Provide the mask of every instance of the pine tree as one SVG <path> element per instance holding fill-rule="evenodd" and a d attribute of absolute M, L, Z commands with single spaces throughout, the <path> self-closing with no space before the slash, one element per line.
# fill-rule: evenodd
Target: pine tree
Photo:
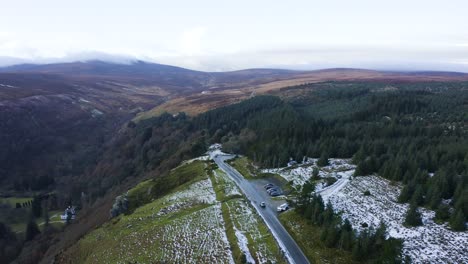
<path fill-rule="evenodd" d="M 421 215 L 420 214 L 417 209 L 417 205 L 413 204 L 411 204 L 407 212 L 405 219 L 405 225 L 410 226 L 418 226 L 422 225 Z"/>
<path fill-rule="evenodd" d="M 32 212 L 34 216 L 35 217 L 37 218 L 41 216 L 42 214 L 42 207 L 40 198 L 36 197 L 35 196 L 32 202 Z"/>
<path fill-rule="evenodd" d="M 441 193 L 438 187 L 436 186 L 430 186 L 426 197 L 426 203 L 428 204 L 429 208 L 434 209 L 438 208 L 439 205 L 442 199 L 441 197 Z"/>
<path fill-rule="evenodd" d="M 334 225 L 330 225 L 327 229 L 328 229 L 327 235 L 324 242 L 327 247 L 334 247 L 339 238 L 339 234 L 340 235 L 337 229 Z"/>
<path fill-rule="evenodd" d="M 319 170 L 318 168 L 314 168 L 313 170 L 311 179 L 314 180 L 318 180 L 319 178 Z"/>
<path fill-rule="evenodd" d="M 36 223 L 33 215 L 31 215 L 30 219 L 26 227 L 26 241 L 32 240 L 35 237 L 39 234 L 40 234 L 40 231 L 37 224 Z"/>
<path fill-rule="evenodd" d="M 435 212 L 435 218 L 440 221 L 445 221 L 449 219 L 450 217 L 449 206 L 444 204 L 440 204 Z"/>
<path fill-rule="evenodd" d="M 418 184 L 416 188 L 414 193 L 413 194 L 411 199 L 411 203 L 418 205 L 418 206 L 423 204 L 424 200 L 423 194 L 424 196 L 424 191 L 422 185 Z"/>
<path fill-rule="evenodd" d="M 317 162 L 317 165 L 321 167 L 323 167 L 329 165 L 328 155 L 327 155 L 324 151 Z"/>
<path fill-rule="evenodd" d="M 462 211 L 463 210 L 456 210 L 453 214 L 450 220 L 450 227 L 455 231 L 465 231 L 466 227 L 465 222 L 465 217 Z"/>
<path fill-rule="evenodd" d="M 44 201 L 43 203 L 43 207 L 42 212 L 43 210 L 44 226 L 47 228 L 49 225 L 49 213 L 47 203 L 47 201 Z"/>

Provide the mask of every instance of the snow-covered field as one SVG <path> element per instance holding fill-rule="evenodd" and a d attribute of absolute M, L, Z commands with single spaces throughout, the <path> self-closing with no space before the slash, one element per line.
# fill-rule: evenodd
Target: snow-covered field
<path fill-rule="evenodd" d="M 90 253 L 84 262 L 91 263 L 129 263 L 135 261 L 139 263 L 234 263 L 221 210 L 221 204 L 217 202 L 211 179 L 203 179 L 180 189 L 180 190 L 140 207 L 136 209 L 133 214 L 120 216 L 114 224 L 109 224 L 94 231 L 79 242 L 81 248 L 91 248 Z"/>
<path fill-rule="evenodd" d="M 260 217 L 255 213 L 253 208 L 247 204 L 244 199 L 236 199 L 228 202 L 229 211 L 235 228 L 239 246 L 243 250 L 249 251 L 246 255 L 248 260 L 248 255 L 251 255 L 256 260 L 252 263 L 278 263 L 278 259 L 276 254 L 278 251 L 278 247 L 273 237 Z M 249 249 L 252 249 L 252 253 Z M 247 240 L 248 237 L 250 241 Z"/>
<path fill-rule="evenodd" d="M 355 165 L 349 164 L 349 160 L 335 159 L 330 159 L 330 165 L 322 168 L 316 165 L 317 159 L 308 159 L 302 164 L 296 166 L 276 169 L 267 169 L 262 171 L 266 172 L 277 173 L 288 181 L 293 181 L 293 185 L 297 187 L 306 182 L 312 175 L 314 168 L 319 168 L 319 177 L 333 177 L 338 180 L 332 185 L 325 188 L 323 181 L 317 181 L 316 192 L 322 196 L 326 203 L 328 199 L 333 205 L 336 212 L 342 212 L 343 219 L 348 218 L 356 229 L 362 230 L 361 224 L 365 223 L 376 228 L 383 220 L 388 227 L 388 232 L 391 237 L 400 238 L 404 240 L 403 254 L 410 256 L 414 263 L 468 263 L 468 232 L 453 232 L 445 225 L 438 225 L 433 220 L 435 212 L 420 207 L 424 226 L 406 229 L 403 224 L 408 205 L 396 203 L 397 198 L 401 190 L 401 185 L 393 185 L 387 180 L 377 176 L 365 176 L 353 177 Z M 371 192 L 370 196 L 362 195 L 367 189 Z"/>
<path fill-rule="evenodd" d="M 164 225 L 156 225 L 147 224 L 143 227 L 134 221 L 116 235 L 104 238 L 105 232 L 97 235 L 98 242 L 101 240 L 108 244 L 113 245 L 101 250 L 95 251 L 88 257 L 86 262 L 95 263 L 133 263 L 132 261 L 138 260 L 138 263 L 234 263 L 225 231 L 225 227 L 221 213 L 220 205 L 216 204 L 175 219 Z M 131 231 L 124 230 L 128 228 Z M 99 248 L 100 244 L 95 246 Z"/>
<path fill-rule="evenodd" d="M 333 177 L 339 179 L 345 176 L 352 175 L 356 166 L 349 163 L 349 160 L 343 159 L 329 159 L 329 165 L 324 167 L 320 167 L 316 165 L 318 159 L 307 158 L 303 164 L 298 165 L 294 166 L 275 169 L 265 169 L 261 172 L 268 173 L 276 173 L 283 177 L 289 182 L 293 181 L 293 186 L 298 187 L 302 186 L 312 175 L 314 169 L 319 169 L 319 176 L 322 178 L 329 177 Z M 318 191 L 325 187 L 324 182 L 319 181 L 316 186 Z"/>
<path fill-rule="evenodd" d="M 404 242 L 403 255 L 409 255 L 414 263 L 468 263 L 468 232 L 454 232 L 449 230 L 446 225 L 438 225 L 432 220 L 435 212 L 420 208 L 423 220 L 423 226 L 411 228 L 404 227 L 403 224 L 408 205 L 395 203 L 402 187 L 395 185 L 391 185 L 389 181 L 377 176 L 364 176 L 355 178 L 346 185 L 342 190 L 335 194 L 327 197 L 333 205 L 336 211 L 342 211 L 342 218 L 348 218 L 354 227 L 362 230 L 361 223 L 366 223 L 374 227 L 378 226 L 381 220 L 384 221 L 388 228 L 389 235 L 396 238 L 402 238 Z M 363 191 L 370 190 L 371 196 L 364 196 Z"/>
<path fill-rule="evenodd" d="M 174 263 L 234 263 L 227 238 L 221 211 L 220 204 L 214 205 L 178 219 L 163 227 L 161 236 L 152 236 L 156 239 L 160 239 L 161 249 L 162 255 L 161 260 L 170 260 Z"/>
<path fill-rule="evenodd" d="M 170 203 L 188 201 L 186 200 L 193 201 L 197 201 L 201 203 L 212 204 L 216 202 L 216 198 L 215 193 L 213 189 L 213 186 L 210 179 L 204 179 L 206 180 L 199 181 L 192 184 L 183 190 L 170 195 L 165 197 L 165 203 Z"/>

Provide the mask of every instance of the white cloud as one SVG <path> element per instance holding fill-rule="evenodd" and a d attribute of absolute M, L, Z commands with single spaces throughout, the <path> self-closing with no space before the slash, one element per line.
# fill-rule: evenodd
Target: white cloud
<path fill-rule="evenodd" d="M 194 27 L 182 33 L 182 34 L 179 41 L 179 52 L 183 55 L 190 56 L 194 56 L 203 54 L 202 45 L 202 40 L 208 30 L 204 27 Z"/>

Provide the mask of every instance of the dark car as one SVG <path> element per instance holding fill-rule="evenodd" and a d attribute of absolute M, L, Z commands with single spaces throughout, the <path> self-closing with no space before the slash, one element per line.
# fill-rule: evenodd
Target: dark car
<path fill-rule="evenodd" d="M 277 191 L 273 191 L 275 192 L 272 192 L 271 191 L 270 196 L 277 196 L 281 195 L 281 193 Z"/>
<path fill-rule="evenodd" d="M 271 188 L 267 190 L 267 193 L 272 193 L 270 192 L 278 191 L 278 189 L 276 188 Z"/>
<path fill-rule="evenodd" d="M 268 186 L 266 189 L 267 191 L 271 189 L 276 188 L 276 186 L 272 185 L 274 186 Z"/>
<path fill-rule="evenodd" d="M 266 208 L 266 206 L 265 202 L 261 202 L 260 205 L 260 206 L 264 208 L 265 206 Z"/>
<path fill-rule="evenodd" d="M 267 183 L 269 184 L 264 185 L 265 190 L 266 189 L 270 188 L 274 186 L 275 185 L 271 183 Z"/>

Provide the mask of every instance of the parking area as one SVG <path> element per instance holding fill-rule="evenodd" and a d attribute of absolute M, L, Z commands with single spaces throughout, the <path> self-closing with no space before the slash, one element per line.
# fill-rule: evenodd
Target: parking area
<path fill-rule="evenodd" d="M 253 186 L 258 193 L 258 195 L 262 197 L 262 201 L 253 201 L 259 204 L 262 202 L 265 202 L 265 206 L 270 208 L 275 211 L 277 210 L 277 207 L 285 203 L 286 202 L 283 196 L 282 195 L 276 196 L 271 196 L 267 191 L 265 187 L 265 185 L 270 184 L 272 184 L 278 188 L 281 192 L 282 194 L 281 182 L 280 182 L 275 179 L 263 178 L 265 179 L 260 179 L 252 180 L 248 181 L 251 182 Z"/>

